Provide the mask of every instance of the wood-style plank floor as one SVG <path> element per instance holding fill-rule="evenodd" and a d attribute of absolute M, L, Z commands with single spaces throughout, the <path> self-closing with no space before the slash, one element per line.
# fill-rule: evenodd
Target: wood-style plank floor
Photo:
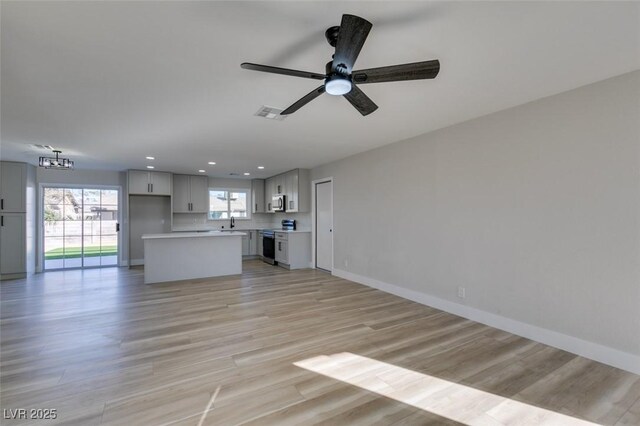
<path fill-rule="evenodd" d="M 1 283 L 1 405 L 3 409 L 57 409 L 56 421 L 1 419 L 1 424 L 151 425 L 248 424 L 366 424 L 581 424 L 640 425 L 640 377 L 599 363 L 314 270 L 290 271 L 249 260 L 240 276 L 144 286 L 141 269 L 116 268 L 43 273 L 26 280 L 6 281 Z"/>

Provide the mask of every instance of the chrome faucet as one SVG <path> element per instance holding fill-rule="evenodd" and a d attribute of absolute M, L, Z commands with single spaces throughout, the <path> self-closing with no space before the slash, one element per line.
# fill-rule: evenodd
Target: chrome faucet
<path fill-rule="evenodd" d="M 236 218 L 232 217 L 230 219 L 230 227 L 232 230 L 235 226 L 235 219 Z"/>

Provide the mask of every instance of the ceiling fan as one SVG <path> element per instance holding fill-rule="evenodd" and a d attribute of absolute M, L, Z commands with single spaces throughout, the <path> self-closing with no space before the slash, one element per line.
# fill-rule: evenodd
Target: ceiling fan
<path fill-rule="evenodd" d="M 332 95 L 342 95 L 364 116 L 373 112 L 379 107 L 355 84 L 361 84 L 423 79 L 432 79 L 436 77 L 440 68 L 439 60 L 433 60 L 374 68 L 353 71 L 354 64 L 372 27 L 371 23 L 360 17 L 344 13 L 340 26 L 334 26 L 327 29 L 325 36 L 330 45 L 336 48 L 332 60 L 326 64 L 325 74 L 302 71 L 250 63 L 242 63 L 241 67 L 245 69 L 319 80 L 324 80 L 324 83 L 281 112 L 281 115 L 291 114 L 325 92 Z"/>

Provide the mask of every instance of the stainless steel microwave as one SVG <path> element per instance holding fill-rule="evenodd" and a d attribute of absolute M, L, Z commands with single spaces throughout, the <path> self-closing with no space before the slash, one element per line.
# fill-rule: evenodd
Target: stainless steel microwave
<path fill-rule="evenodd" d="M 286 196 L 284 195 L 273 195 L 272 200 L 272 210 L 278 212 L 282 212 L 286 211 Z"/>

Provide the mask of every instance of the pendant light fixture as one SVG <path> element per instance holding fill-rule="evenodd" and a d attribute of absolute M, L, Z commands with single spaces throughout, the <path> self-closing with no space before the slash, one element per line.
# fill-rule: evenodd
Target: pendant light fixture
<path fill-rule="evenodd" d="M 74 168 L 74 162 L 67 158 L 60 158 L 59 155 L 63 152 L 59 150 L 52 150 L 56 157 L 39 157 L 39 166 L 47 169 L 51 169 L 70 170 Z"/>

